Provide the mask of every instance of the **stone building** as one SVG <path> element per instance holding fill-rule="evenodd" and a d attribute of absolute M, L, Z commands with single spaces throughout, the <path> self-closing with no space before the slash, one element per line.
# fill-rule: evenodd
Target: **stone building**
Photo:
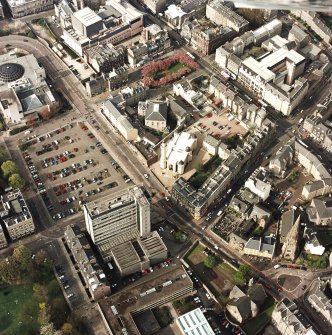
<path fill-rule="evenodd" d="M 11 16 L 15 19 L 16 18 L 23 17 L 29 15 L 35 14 L 40 12 L 50 10 L 54 8 L 54 0 L 7 0 L 7 1 Z"/>

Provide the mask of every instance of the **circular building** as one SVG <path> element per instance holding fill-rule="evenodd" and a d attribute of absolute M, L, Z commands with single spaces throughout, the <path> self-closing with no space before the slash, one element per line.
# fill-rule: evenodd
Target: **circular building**
<path fill-rule="evenodd" d="M 15 63 L 5 63 L 0 65 L 0 80 L 4 82 L 11 82 L 15 81 L 19 79 L 24 75 L 24 71 L 25 71 L 23 66 L 19 64 Z"/>

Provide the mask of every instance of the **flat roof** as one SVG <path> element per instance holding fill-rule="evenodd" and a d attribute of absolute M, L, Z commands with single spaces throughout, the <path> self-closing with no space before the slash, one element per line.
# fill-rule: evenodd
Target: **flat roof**
<path fill-rule="evenodd" d="M 79 20 L 84 26 L 88 26 L 98 22 L 102 22 L 102 18 L 91 9 L 88 7 L 86 7 L 73 13 L 73 16 Z"/>
<path fill-rule="evenodd" d="M 177 322 L 180 327 L 182 331 L 185 335 L 213 335 L 215 334 L 211 327 L 200 308 L 196 308 L 196 309 L 189 312 L 177 318 Z"/>
<path fill-rule="evenodd" d="M 172 265 L 169 267 L 160 269 L 144 277 L 132 284 L 126 287 L 121 291 L 100 301 L 99 304 L 110 327 L 117 334 L 122 334 L 122 330 L 126 329 L 127 333 L 134 335 L 139 335 L 139 332 L 132 318 L 132 314 L 137 314 L 138 312 L 150 309 L 150 306 L 159 306 L 161 301 L 165 301 L 176 292 L 182 292 L 186 295 L 186 288 L 193 288 L 193 284 L 181 265 Z"/>

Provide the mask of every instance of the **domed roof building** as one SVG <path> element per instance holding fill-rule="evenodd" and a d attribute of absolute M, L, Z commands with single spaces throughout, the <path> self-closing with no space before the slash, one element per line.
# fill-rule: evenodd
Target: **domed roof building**
<path fill-rule="evenodd" d="M 7 124 L 14 124 L 22 121 L 27 115 L 29 120 L 38 119 L 40 111 L 49 110 L 52 105 L 58 105 L 48 85 L 45 80 L 46 74 L 44 69 L 38 62 L 34 55 L 29 54 L 19 57 L 15 54 L 9 53 L 0 55 L 0 109 Z"/>

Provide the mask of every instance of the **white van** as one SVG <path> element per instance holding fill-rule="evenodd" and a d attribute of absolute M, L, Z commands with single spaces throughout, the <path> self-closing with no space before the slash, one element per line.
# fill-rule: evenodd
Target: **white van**
<path fill-rule="evenodd" d="M 220 210 L 217 214 L 218 218 L 222 213 L 222 210 Z"/>

